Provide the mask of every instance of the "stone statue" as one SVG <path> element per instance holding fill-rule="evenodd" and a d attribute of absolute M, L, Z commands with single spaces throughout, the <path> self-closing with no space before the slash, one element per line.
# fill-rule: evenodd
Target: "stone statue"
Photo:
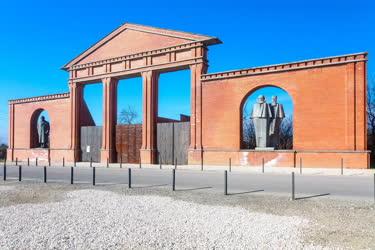
<path fill-rule="evenodd" d="M 253 107 L 251 118 L 253 119 L 254 128 L 255 130 L 256 144 L 258 148 L 265 148 L 268 146 L 269 130 L 270 119 L 272 114 L 271 112 L 270 105 L 266 103 L 266 99 L 263 95 L 259 95 L 257 99 L 257 103 L 254 104 Z"/>
<path fill-rule="evenodd" d="M 272 113 L 269 126 L 269 134 L 268 147 L 278 148 L 280 137 L 280 126 L 282 121 L 285 116 L 283 105 L 278 103 L 277 100 L 277 96 L 272 96 L 272 101 L 269 105 Z"/>
<path fill-rule="evenodd" d="M 48 121 L 46 121 L 44 116 L 42 116 L 41 119 L 38 129 L 39 139 L 39 144 L 41 148 L 48 148 L 49 146 L 49 141 L 50 125 Z"/>

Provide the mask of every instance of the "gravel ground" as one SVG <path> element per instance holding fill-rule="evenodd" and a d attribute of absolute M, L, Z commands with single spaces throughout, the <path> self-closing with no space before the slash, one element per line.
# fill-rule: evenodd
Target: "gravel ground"
<path fill-rule="evenodd" d="M 120 185 L 99 186 L 94 189 L 86 185 L 42 184 L 29 184 L 0 185 L 0 249 L 173 249 L 253 249 L 257 248 L 269 249 L 336 248 L 369 249 L 375 248 L 374 239 L 375 212 L 372 204 L 339 201 L 323 198 L 292 202 L 283 197 L 253 194 L 249 195 L 223 196 L 214 192 L 200 191 L 171 192 L 165 188 L 135 188 L 130 190 Z"/>

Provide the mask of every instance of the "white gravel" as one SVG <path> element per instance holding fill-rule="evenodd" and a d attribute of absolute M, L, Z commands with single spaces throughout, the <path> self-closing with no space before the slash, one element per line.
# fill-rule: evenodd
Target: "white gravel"
<path fill-rule="evenodd" d="M 6 192 L 14 190 L 14 187 L 12 186 L 4 186 L 0 185 L 0 192 Z"/>
<path fill-rule="evenodd" d="M 68 198 L 60 202 L 35 204 L 24 204 L 0 208 L 0 249 L 130 249 L 242 249 L 293 249 L 308 248 L 301 242 L 303 228 L 308 226 L 308 221 L 299 217 L 278 216 L 262 213 L 253 213 L 238 207 L 211 206 L 173 200 L 172 198 L 155 196 L 132 196 L 120 195 L 112 192 L 95 190 L 81 190 L 67 193 Z"/>

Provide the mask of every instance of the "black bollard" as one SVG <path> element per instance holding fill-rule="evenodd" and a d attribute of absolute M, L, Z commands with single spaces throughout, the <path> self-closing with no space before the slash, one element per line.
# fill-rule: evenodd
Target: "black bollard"
<path fill-rule="evenodd" d="M 18 164 L 18 158 L 16 158 L 16 167 Z"/>
<path fill-rule="evenodd" d="M 231 158 L 229 158 L 229 172 L 231 172 L 231 164 L 232 166 L 231 162 Z"/>
<path fill-rule="evenodd" d="M 141 170 L 142 166 L 142 162 L 140 158 L 139 160 L 139 167 Z"/>
<path fill-rule="evenodd" d="M 228 186 L 227 177 L 227 172 L 225 169 L 224 174 L 224 195 L 227 195 L 228 194 L 227 190 L 228 190 L 227 184 Z"/>
<path fill-rule="evenodd" d="M 47 168 L 45 165 L 43 169 L 44 169 L 44 183 L 47 183 Z"/>
<path fill-rule="evenodd" d="M 36 166 L 38 166 L 38 157 L 36 157 Z"/>
<path fill-rule="evenodd" d="M 131 186 L 131 168 L 128 168 L 128 187 L 130 190 Z"/>
<path fill-rule="evenodd" d="M 159 168 L 162 169 L 162 165 L 160 153 L 159 151 L 158 156 L 159 164 Z"/>
<path fill-rule="evenodd" d="M 92 156 L 90 159 L 90 168 L 92 168 Z"/>
<path fill-rule="evenodd" d="M 107 168 L 109 168 L 109 159 L 107 157 Z"/>
<path fill-rule="evenodd" d="M 51 164 L 51 160 L 49 156 L 48 158 L 48 165 L 50 168 Z"/>
<path fill-rule="evenodd" d="M 63 162 L 62 166 L 65 167 L 65 158 L 63 156 Z"/>
<path fill-rule="evenodd" d="M 344 169 L 344 161 L 342 157 L 341 159 L 341 175 L 343 175 Z"/>
<path fill-rule="evenodd" d="M 93 186 L 97 185 L 96 184 L 96 169 L 97 168 L 93 167 L 93 181 L 92 179 L 93 183 Z"/>
<path fill-rule="evenodd" d="M 76 167 L 76 162 L 74 158 L 74 167 Z"/>
<path fill-rule="evenodd" d="M 265 168 L 264 158 L 262 158 L 262 173 L 264 173 L 264 166 Z"/>
<path fill-rule="evenodd" d="M 175 158 L 175 169 L 177 169 L 177 158 Z"/>
<path fill-rule="evenodd" d="M 293 171 L 292 174 L 292 200 L 295 200 L 295 176 Z"/>
<path fill-rule="evenodd" d="M 6 167 L 7 169 L 6 164 L 4 164 L 3 169 L 3 180 L 6 181 L 6 177 L 7 173 L 6 169 Z"/>
<path fill-rule="evenodd" d="M 71 167 L 70 182 L 71 185 L 75 184 L 74 183 L 74 169 L 75 168 Z"/>
<path fill-rule="evenodd" d="M 175 191 L 175 179 L 176 181 L 175 176 L 176 169 L 172 169 L 172 191 Z"/>
<path fill-rule="evenodd" d="M 18 174 L 19 176 L 18 175 L 19 179 L 18 177 L 19 181 L 20 183 L 22 179 L 22 167 L 20 164 L 19 168 L 19 172 Z"/>
<path fill-rule="evenodd" d="M 122 155 L 120 155 L 120 168 L 122 168 Z"/>
<path fill-rule="evenodd" d="M 30 166 L 30 160 L 31 159 L 27 158 L 27 166 Z"/>

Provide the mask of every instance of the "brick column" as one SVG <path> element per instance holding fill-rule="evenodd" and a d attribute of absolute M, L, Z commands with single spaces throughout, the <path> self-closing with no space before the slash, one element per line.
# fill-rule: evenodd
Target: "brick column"
<path fill-rule="evenodd" d="M 112 163 L 116 162 L 116 135 L 117 113 L 117 93 L 118 79 L 112 78 L 105 78 L 102 80 L 103 84 L 103 126 L 102 141 L 101 158 L 101 162 L 103 163 L 107 162 L 107 158 L 111 164 Z"/>
<path fill-rule="evenodd" d="M 191 133 L 191 138 L 189 152 L 189 160 L 192 164 L 200 162 L 202 159 L 202 152 L 203 148 L 202 143 L 202 94 L 201 75 L 207 72 L 207 63 L 200 63 L 196 64 L 190 66 L 191 74 Z"/>
<path fill-rule="evenodd" d="M 157 162 L 156 133 L 157 116 L 158 106 L 158 80 L 159 76 L 158 72 L 152 71 L 142 72 L 143 84 L 143 111 L 142 134 L 142 145 L 140 153 L 142 163 L 152 164 Z"/>
<path fill-rule="evenodd" d="M 81 125 L 80 118 L 80 112 L 82 103 L 83 95 L 83 88 L 82 84 L 73 82 L 69 82 L 70 98 L 71 108 L 70 113 L 71 111 L 71 144 L 70 148 L 73 152 L 73 154 L 72 159 L 66 159 L 68 160 L 80 161 L 80 129 Z"/>
<path fill-rule="evenodd" d="M 14 161 L 14 122 L 15 118 L 14 113 L 14 104 L 12 103 L 10 104 L 9 105 L 9 143 L 7 153 L 7 159 L 13 161 Z"/>

